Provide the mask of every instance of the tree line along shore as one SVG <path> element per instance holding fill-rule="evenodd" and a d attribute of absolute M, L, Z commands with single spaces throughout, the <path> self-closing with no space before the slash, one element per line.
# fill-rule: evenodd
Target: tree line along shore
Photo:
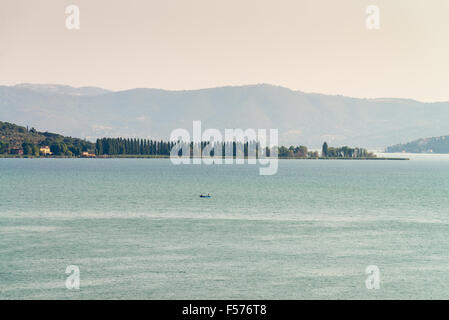
<path fill-rule="evenodd" d="M 102 138 L 93 143 L 89 141 L 77 138 L 67 137 L 58 134 L 38 131 L 33 128 L 24 127 L 5 122 L 0 122 L 0 157 L 63 157 L 68 158 L 73 157 L 98 158 L 168 158 L 176 142 L 171 141 L 131 138 Z M 339 147 L 331 147 L 325 142 L 322 147 L 321 152 L 308 150 L 306 146 L 277 147 L 278 157 L 288 159 L 389 159 L 377 157 L 363 148 L 352 148 L 347 146 Z M 269 157 L 274 150 L 267 148 L 263 150 L 257 142 L 250 141 L 245 143 L 233 142 L 218 143 L 212 144 L 205 142 L 195 144 L 191 143 L 183 143 L 184 151 L 192 157 L 202 153 L 212 157 L 216 154 L 231 157 L 258 157 L 263 154 Z"/>

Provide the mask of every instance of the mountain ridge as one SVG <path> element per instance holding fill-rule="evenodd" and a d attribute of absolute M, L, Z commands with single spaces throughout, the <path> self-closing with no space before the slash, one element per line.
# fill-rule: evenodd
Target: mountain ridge
<path fill-rule="evenodd" d="M 380 148 L 426 136 L 442 136 L 449 133 L 449 102 L 425 103 L 410 99 L 394 98 L 363 99 L 343 96 L 295 91 L 284 87 L 265 84 L 229 86 L 191 90 L 170 90 L 147 88 L 135 88 L 126 90 L 112 91 L 96 87 L 87 90 L 68 86 L 48 85 L 38 85 L 0 86 L 0 119 L 22 125 L 32 124 L 37 128 L 61 133 L 65 135 L 82 137 L 92 141 L 99 137 L 108 136 L 155 138 L 167 139 L 175 128 L 184 128 L 191 131 L 193 120 L 201 120 L 204 128 L 216 128 L 220 130 L 227 128 L 279 128 L 279 143 L 287 145 L 304 144 L 318 148 L 324 140 L 336 145 L 362 145 L 372 148 Z"/>
<path fill-rule="evenodd" d="M 128 91 L 141 90 L 157 91 L 174 93 L 179 92 L 185 92 L 204 91 L 216 89 L 235 88 L 266 87 L 281 88 L 295 93 L 331 97 L 339 97 L 351 99 L 382 101 L 408 101 L 422 103 L 445 103 L 449 101 L 438 101 L 426 102 L 409 98 L 385 97 L 370 98 L 368 97 L 356 97 L 348 95 L 323 93 L 317 92 L 308 92 L 300 90 L 295 90 L 284 86 L 267 83 L 258 83 L 242 85 L 230 85 L 218 86 L 194 89 L 168 89 L 160 88 L 140 87 L 117 90 L 106 89 L 98 86 L 77 86 L 65 85 L 50 83 L 21 83 L 13 85 L 0 85 L 0 87 L 9 87 L 26 88 L 41 92 L 45 92 L 47 88 L 58 88 L 71 90 L 84 89 L 94 89 L 100 91 L 103 93 L 115 93 Z"/>

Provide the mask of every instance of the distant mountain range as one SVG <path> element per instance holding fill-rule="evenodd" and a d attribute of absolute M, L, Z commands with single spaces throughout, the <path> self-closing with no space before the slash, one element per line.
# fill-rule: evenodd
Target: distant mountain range
<path fill-rule="evenodd" d="M 442 137 L 422 138 L 408 143 L 402 144 L 398 144 L 387 148 L 386 151 L 391 153 L 396 152 L 421 153 L 438 153 L 445 154 L 449 153 L 449 136 L 440 136 Z"/>
<path fill-rule="evenodd" d="M 173 91 L 140 88 L 116 92 L 94 87 L 73 88 L 69 86 L 33 84 L 23 84 L 14 86 L 0 86 L 0 120 L 33 126 L 40 130 L 59 132 L 64 135 L 84 138 L 93 141 L 98 137 L 132 137 L 166 139 L 174 128 L 185 128 L 192 131 L 192 120 L 202 120 L 203 129 L 214 128 L 222 130 L 226 128 L 279 128 L 279 144 L 306 145 L 319 148 L 325 140 L 333 145 L 362 146 L 372 148 L 379 148 L 427 136 L 442 136 L 449 133 L 449 102 L 427 103 L 404 99 L 361 99 L 302 92 L 265 84 L 215 88 L 185 91 Z"/>

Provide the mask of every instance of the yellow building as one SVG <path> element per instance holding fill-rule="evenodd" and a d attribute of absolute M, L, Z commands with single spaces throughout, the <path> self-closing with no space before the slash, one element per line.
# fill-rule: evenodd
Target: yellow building
<path fill-rule="evenodd" d="M 82 152 L 81 157 L 88 158 L 92 158 L 97 156 L 94 154 L 90 154 L 87 152 Z"/>
<path fill-rule="evenodd" d="M 50 155 L 53 153 L 50 150 L 49 146 L 45 146 L 40 148 L 40 153 L 44 155 Z"/>

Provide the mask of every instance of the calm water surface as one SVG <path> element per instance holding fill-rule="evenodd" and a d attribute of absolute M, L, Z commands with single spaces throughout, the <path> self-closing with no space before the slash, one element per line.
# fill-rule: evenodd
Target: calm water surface
<path fill-rule="evenodd" d="M 0 299 L 302 299 L 449 298 L 449 159 L 444 157 L 419 157 L 408 161 L 280 160 L 278 175 L 259 177 L 257 165 L 214 166 L 198 165 L 175 166 L 165 159 L 0 159 Z M 80 291 L 72 291 L 65 288 L 66 268 L 69 264 L 80 266 L 81 286 Z M 379 290 L 367 290 L 365 268 L 369 265 L 378 265 L 382 282 Z M 199 199 L 200 192 L 213 194 L 211 199 Z"/>

